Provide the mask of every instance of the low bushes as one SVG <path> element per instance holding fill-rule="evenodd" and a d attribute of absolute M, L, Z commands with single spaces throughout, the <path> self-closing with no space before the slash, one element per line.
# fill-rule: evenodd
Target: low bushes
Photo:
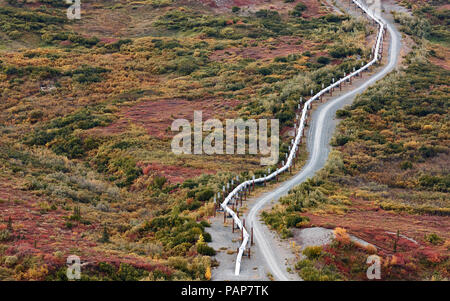
<path fill-rule="evenodd" d="M 108 115 L 99 115 L 88 109 L 84 109 L 65 117 L 56 118 L 43 127 L 37 129 L 32 133 L 25 137 L 24 143 L 28 145 L 46 145 L 58 154 L 67 156 L 70 158 L 78 158 L 82 156 L 87 152 L 97 147 L 97 144 L 95 140 L 91 138 L 83 138 L 73 133 L 77 130 L 86 130 L 94 127 L 106 125 L 112 121 L 112 118 L 108 117 Z"/>
<path fill-rule="evenodd" d="M 431 233 L 431 234 L 425 236 L 425 240 L 434 245 L 439 245 L 444 243 L 444 239 L 440 237 L 436 234 L 435 233 Z"/>
<path fill-rule="evenodd" d="M 0 242 L 5 242 L 10 240 L 11 238 L 11 232 L 7 229 L 2 229 L 4 230 L 0 230 Z"/>
<path fill-rule="evenodd" d="M 111 263 L 105 262 L 100 262 L 95 265 L 91 264 L 84 268 L 83 269 L 83 273 L 81 273 L 81 281 L 139 281 L 149 276 L 149 271 L 145 269 L 141 268 L 135 267 L 127 263 L 121 263 L 117 266 Z M 64 267 L 51 274 L 46 277 L 46 281 L 67 281 L 67 269 L 68 268 Z M 160 276 L 168 277 L 167 273 L 162 273 Z"/>
<path fill-rule="evenodd" d="M 27 76 L 41 80 L 51 79 L 63 75 L 63 74 L 60 70 L 47 66 L 32 66 L 20 67 L 10 66 L 6 66 L 2 68 L 4 75 L 5 73 L 9 78 L 13 77 L 17 78 L 21 78 Z"/>
<path fill-rule="evenodd" d="M 321 267 L 322 265 L 313 260 L 305 259 L 298 262 L 295 266 L 296 270 L 298 270 L 298 273 L 303 280 L 308 281 L 330 281 L 343 280 L 339 274 L 334 266 L 329 266 Z"/>
<path fill-rule="evenodd" d="M 309 218 L 305 217 L 301 217 L 298 213 L 287 213 L 287 214 L 282 211 L 273 211 L 271 212 L 263 211 L 261 215 L 265 223 L 269 225 L 273 229 L 277 231 L 283 238 L 292 237 L 292 232 L 288 229 L 294 227 L 299 228 L 303 227 L 309 223 Z"/>
<path fill-rule="evenodd" d="M 84 65 L 81 68 L 71 71 L 65 73 L 66 76 L 70 76 L 77 82 L 83 84 L 87 84 L 96 82 L 100 82 L 103 78 L 102 74 L 109 72 L 110 70 L 104 68 L 98 67 L 92 67 Z"/>
<path fill-rule="evenodd" d="M 212 256 L 216 255 L 216 251 L 212 248 L 205 244 L 202 244 L 197 246 L 197 252 L 202 255 L 208 256 Z"/>
<path fill-rule="evenodd" d="M 358 48 L 354 48 L 346 46 L 334 46 L 330 51 L 330 55 L 334 58 L 343 58 L 356 54 L 362 55 L 362 49 Z"/>
<path fill-rule="evenodd" d="M 167 249 L 180 256 L 184 256 L 188 252 L 191 247 L 196 246 L 196 249 L 199 254 L 211 256 L 215 255 L 215 250 L 206 245 L 206 242 L 211 241 L 211 235 L 204 231 L 204 226 L 200 223 L 196 223 L 193 219 L 177 216 L 163 216 L 154 218 L 148 222 L 142 227 L 138 229 L 138 233 L 142 236 L 149 232 L 153 232 L 156 237 L 160 240 Z"/>
<path fill-rule="evenodd" d="M 86 37 L 79 35 L 75 33 L 67 32 L 46 32 L 41 35 L 41 39 L 48 44 L 54 44 L 58 43 L 63 46 L 68 47 L 82 46 L 87 48 L 91 48 L 96 45 L 101 41 L 96 37 Z"/>

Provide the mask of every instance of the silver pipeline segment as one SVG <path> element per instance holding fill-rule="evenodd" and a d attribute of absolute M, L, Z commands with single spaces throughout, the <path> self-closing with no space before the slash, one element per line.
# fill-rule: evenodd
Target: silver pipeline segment
<path fill-rule="evenodd" d="M 264 177 L 245 181 L 239 185 L 231 192 L 227 196 L 221 206 L 225 210 L 224 214 L 229 214 L 233 218 L 235 223 L 243 233 L 243 240 L 237 256 L 235 270 L 235 276 L 239 275 L 242 256 L 249 241 L 250 236 L 243 224 L 235 212 L 228 207 L 228 203 L 237 196 L 239 192 L 253 184 L 263 183 L 272 180 L 282 173 L 288 170 L 292 165 L 295 158 L 295 154 L 300 144 L 305 124 L 307 112 L 310 108 L 313 101 L 320 99 L 320 97 L 334 88 L 338 87 L 343 83 L 358 75 L 379 61 L 381 57 L 380 51 L 383 40 L 383 36 L 386 26 L 384 22 L 377 17 L 366 7 L 356 0 L 352 0 L 367 16 L 377 22 L 379 26 L 379 30 L 375 47 L 374 58 L 368 63 L 362 67 L 330 85 L 311 97 L 304 105 L 296 137 L 286 162 L 283 166 L 270 174 Z"/>

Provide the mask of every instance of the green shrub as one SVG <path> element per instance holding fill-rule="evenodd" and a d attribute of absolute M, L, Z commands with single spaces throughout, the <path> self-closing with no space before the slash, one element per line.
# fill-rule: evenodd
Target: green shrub
<path fill-rule="evenodd" d="M 439 245 L 443 243 L 444 241 L 444 239 L 440 237 L 436 234 L 434 233 L 432 233 L 428 235 L 425 235 L 425 240 L 434 245 Z"/>
<path fill-rule="evenodd" d="M 290 237 L 293 237 L 293 233 L 288 229 L 284 227 L 279 231 L 281 238 L 286 239 Z"/>
<path fill-rule="evenodd" d="M 152 184 L 152 186 L 160 190 L 161 190 L 164 185 L 167 181 L 167 179 L 163 176 L 158 176 L 158 175 L 154 177 Z"/>
<path fill-rule="evenodd" d="M 214 191 L 210 189 L 206 189 L 197 193 L 196 194 L 196 198 L 198 201 L 205 202 L 210 200 L 214 195 Z"/>
<path fill-rule="evenodd" d="M 182 185 L 183 188 L 187 188 L 192 189 L 198 186 L 198 183 L 191 179 L 188 179 L 184 181 Z"/>
<path fill-rule="evenodd" d="M 354 48 L 345 46 L 334 46 L 330 51 L 330 55 L 334 58 L 342 58 L 356 54 L 361 55 L 362 53 L 362 49 L 358 48 Z"/>
<path fill-rule="evenodd" d="M 72 222 L 68 221 L 65 223 L 65 227 L 68 229 L 72 229 L 74 226 L 74 224 Z"/>
<path fill-rule="evenodd" d="M 99 241 L 103 243 L 109 243 L 110 241 L 110 235 L 106 226 L 103 229 L 102 236 Z"/>
<path fill-rule="evenodd" d="M 257 18 L 268 18 L 279 19 L 280 17 L 278 12 L 264 9 L 258 10 L 255 14 Z"/>
<path fill-rule="evenodd" d="M 111 71 L 105 68 L 97 67 L 82 66 L 82 68 L 72 71 L 66 73 L 65 75 L 72 76 L 75 81 L 81 84 L 88 84 L 96 82 L 99 82 L 103 80 L 103 76 L 101 74 Z"/>
<path fill-rule="evenodd" d="M 212 242 L 212 237 L 210 233 L 206 232 L 205 232 L 202 234 L 205 242 Z"/>
<path fill-rule="evenodd" d="M 320 271 L 314 267 L 310 266 L 308 266 L 303 268 L 302 268 L 299 273 L 299 274 L 303 280 L 308 281 L 320 281 L 321 279 Z"/>
<path fill-rule="evenodd" d="M 176 68 L 178 72 L 182 75 L 189 75 L 193 72 L 199 67 L 195 60 L 191 58 L 183 58 L 179 60 L 176 63 Z"/>
<path fill-rule="evenodd" d="M 216 251 L 211 247 L 210 247 L 206 244 L 201 244 L 197 246 L 197 252 L 202 255 L 208 256 L 212 256 L 216 255 Z"/>
<path fill-rule="evenodd" d="M 111 161 L 112 166 L 111 169 L 119 172 L 123 174 L 123 181 L 116 185 L 123 187 L 131 185 L 134 181 L 136 179 L 142 175 L 142 170 L 138 167 L 135 159 L 131 157 L 120 157 L 118 158 L 113 158 Z"/>
<path fill-rule="evenodd" d="M 5 265 L 8 267 L 13 267 L 18 261 L 18 260 L 17 256 L 13 256 L 15 255 L 11 256 L 6 256 L 4 260 Z"/>
<path fill-rule="evenodd" d="M 264 76 L 266 76 L 272 74 L 272 70 L 271 69 L 267 67 L 263 67 L 263 68 L 258 69 L 258 73 Z"/>
<path fill-rule="evenodd" d="M 301 216 L 294 214 L 292 215 L 288 215 L 286 218 L 286 227 L 290 228 L 292 227 L 296 227 L 297 225 L 298 224 L 304 220 Z"/>
<path fill-rule="evenodd" d="M 404 170 L 410 169 L 414 166 L 413 165 L 410 161 L 403 161 L 402 163 L 401 161 L 400 168 Z"/>
<path fill-rule="evenodd" d="M 437 152 L 435 148 L 431 146 L 422 145 L 419 149 L 419 151 L 423 158 L 431 158 L 437 155 Z"/>
<path fill-rule="evenodd" d="M 438 191 L 446 192 L 450 190 L 450 175 L 446 175 L 441 177 L 439 176 L 424 175 L 419 178 L 419 182 L 420 186 L 424 187 L 424 188 L 433 190 Z"/>
<path fill-rule="evenodd" d="M 60 138 L 57 140 L 52 144 L 51 148 L 56 154 L 60 155 L 64 155 L 71 159 L 75 158 L 79 158 L 83 156 L 85 153 L 84 147 L 83 146 L 83 142 L 81 138 L 77 136 L 69 136 L 66 141 L 64 138 Z"/>
<path fill-rule="evenodd" d="M 304 259 L 299 261 L 298 261 L 295 266 L 295 269 L 300 270 L 306 267 L 312 267 L 314 266 L 313 261 L 312 261 L 308 259 Z"/>
<path fill-rule="evenodd" d="M 326 65 L 329 64 L 330 60 L 329 58 L 324 56 L 320 56 L 317 60 L 318 63 Z"/>
<path fill-rule="evenodd" d="M 300 270 L 299 274 L 302 278 L 303 280 L 308 281 L 334 281 L 341 280 L 341 276 L 333 270 L 327 267 L 325 267 L 320 270 L 314 267 L 310 266 L 304 268 Z"/>
<path fill-rule="evenodd" d="M 109 51 L 107 52 L 116 52 L 120 51 L 121 47 L 124 45 L 128 45 L 133 43 L 131 39 L 122 39 L 118 41 L 113 43 L 107 44 L 103 47 L 105 48 Z"/>
<path fill-rule="evenodd" d="M 211 226 L 209 222 L 205 220 L 203 220 L 199 223 L 204 227 L 210 227 Z M 205 240 L 206 242 L 206 239 Z"/>
<path fill-rule="evenodd" d="M 209 241 L 212 237 L 204 231 L 204 225 L 197 223 L 192 219 L 183 217 L 176 215 L 174 216 L 162 216 L 153 218 L 152 220 L 148 222 L 141 228 L 139 230 L 140 235 L 144 235 L 149 231 L 153 232 L 156 237 L 160 237 L 163 245 L 170 249 L 174 249 L 177 245 L 182 245 L 179 249 L 188 249 L 198 241 L 201 234 L 205 241 Z"/>
<path fill-rule="evenodd" d="M 306 5 L 301 2 L 299 2 L 289 14 L 295 17 L 300 17 L 302 16 L 302 12 L 306 10 L 307 9 Z"/>
<path fill-rule="evenodd" d="M 333 146 L 342 146 L 346 144 L 350 141 L 350 138 L 346 136 L 338 135 L 335 139 L 334 144 L 333 142 Z"/>
<path fill-rule="evenodd" d="M 148 275 L 148 271 L 146 271 L 142 269 L 138 269 L 129 264 L 125 263 L 121 263 L 117 272 L 116 278 L 117 276 L 117 280 L 124 281 L 138 281 L 142 279 Z"/>
<path fill-rule="evenodd" d="M 3 72 L 10 77 L 16 76 L 20 78 L 26 76 L 30 76 L 42 80 L 51 79 L 63 75 L 61 71 L 57 69 L 47 66 L 30 66 L 22 67 L 8 66 L 3 68 Z"/>
<path fill-rule="evenodd" d="M 318 268 L 315 266 L 319 266 L 323 264 L 315 261 L 312 261 L 308 259 L 305 259 L 298 262 L 295 266 L 296 269 L 299 270 L 299 274 L 303 280 L 308 281 L 332 281 L 341 280 L 341 276 L 337 272 L 336 267 L 332 265 L 327 265 L 322 268 Z"/>

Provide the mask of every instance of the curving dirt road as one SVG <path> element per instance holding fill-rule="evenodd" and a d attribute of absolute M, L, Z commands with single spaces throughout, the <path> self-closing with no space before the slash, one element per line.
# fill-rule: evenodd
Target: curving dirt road
<path fill-rule="evenodd" d="M 296 276 L 287 272 L 285 264 L 285 258 L 281 258 L 274 246 L 278 243 L 266 226 L 261 223 L 258 217 L 261 210 L 272 201 L 276 201 L 281 197 L 287 194 L 290 189 L 311 177 L 325 165 L 331 148 L 329 143 L 335 129 L 337 121 L 334 117 L 337 110 L 352 102 L 357 95 L 361 93 L 371 85 L 394 69 L 397 65 L 401 47 L 401 35 L 396 29 L 392 22 L 390 16 L 382 16 L 382 20 L 386 23 L 391 40 L 389 52 L 388 63 L 379 71 L 358 86 L 354 86 L 354 89 L 320 106 L 313 112 L 307 142 L 309 157 L 306 164 L 299 173 L 280 185 L 272 191 L 267 193 L 256 199 L 247 216 L 248 223 L 253 225 L 254 231 L 254 238 L 257 246 L 256 256 L 261 256 L 264 258 L 266 271 L 273 275 L 273 279 L 283 281 L 294 280 Z"/>

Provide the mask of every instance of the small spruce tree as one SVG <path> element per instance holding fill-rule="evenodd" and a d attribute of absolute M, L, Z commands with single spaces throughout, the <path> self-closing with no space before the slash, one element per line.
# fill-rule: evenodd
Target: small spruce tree
<path fill-rule="evenodd" d="M 13 231 L 12 222 L 12 220 L 10 216 L 8 219 L 7 228 L 9 231 Z"/>

